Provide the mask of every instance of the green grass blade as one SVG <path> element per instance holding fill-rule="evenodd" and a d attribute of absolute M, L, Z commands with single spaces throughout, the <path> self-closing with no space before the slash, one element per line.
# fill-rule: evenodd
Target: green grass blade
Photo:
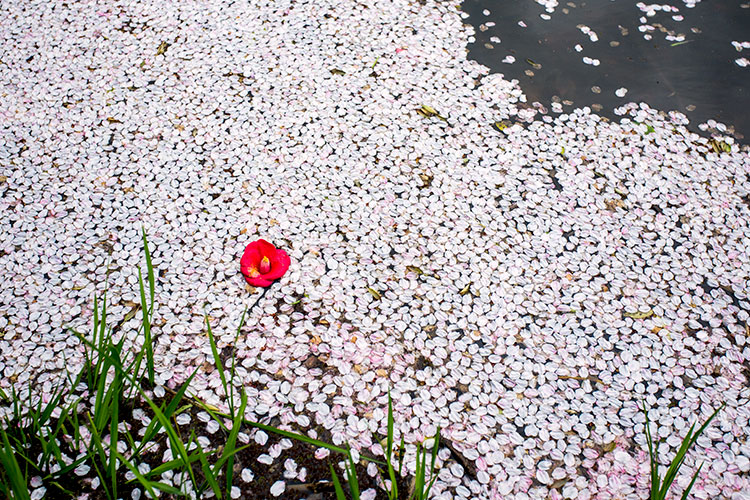
<path fill-rule="evenodd" d="M 151 498 L 158 498 L 154 490 L 152 485 L 153 483 L 145 478 L 140 472 L 137 467 L 128 460 L 121 454 L 115 449 L 115 454 L 112 459 L 113 463 L 115 457 L 120 459 L 123 464 L 135 475 L 138 481 L 148 492 L 151 496 Z M 175 489 L 179 495 L 180 491 Z"/>
<path fill-rule="evenodd" d="M 144 474 L 147 478 L 152 477 L 157 477 L 161 475 L 165 472 L 177 469 L 186 465 L 184 461 L 180 458 L 172 460 L 152 469 Z M 191 465 L 195 462 L 200 460 L 196 454 L 190 455 L 188 464 Z"/>
<path fill-rule="evenodd" d="M 181 458 L 184 463 L 190 463 L 189 456 L 185 446 L 182 442 L 179 435 L 169 421 L 160 410 L 158 406 L 149 398 L 142 393 L 142 396 L 147 403 L 151 408 L 155 415 L 160 421 L 168 436 L 173 453 L 176 451 L 178 456 Z M 186 467 L 187 471 L 194 485 L 197 485 L 195 476 L 191 467 Z"/>
<path fill-rule="evenodd" d="M 649 455 L 650 473 L 651 479 L 650 496 L 650 500 L 657 500 L 661 481 L 658 472 L 658 461 L 654 451 L 653 442 L 650 427 L 650 422 L 648 416 L 648 410 L 643 402 L 643 410 L 645 417 L 645 432 Z"/>
<path fill-rule="evenodd" d="M 681 500 L 687 500 L 688 496 L 694 485 L 701 470 L 703 466 L 703 462 L 700 465 L 693 476 L 691 481 L 685 490 L 684 491 Z"/>
<path fill-rule="evenodd" d="M 152 262 L 147 240 L 145 229 L 142 226 L 142 236 L 147 269 L 147 277 L 149 286 L 150 298 L 150 307 L 153 307 L 155 295 L 155 281 Z M 154 312 L 152 308 L 150 312 Z"/>
<path fill-rule="evenodd" d="M 170 419 L 176 410 L 180 402 L 183 398 L 191 382 L 197 373 L 198 369 L 197 367 L 190 376 L 185 381 L 180 388 L 175 394 L 163 413 L 166 418 Z M 159 420 L 152 420 L 147 427 L 142 440 L 141 441 L 141 445 L 138 449 L 138 451 L 142 450 L 145 445 L 149 443 L 158 432 L 161 425 Z"/>
<path fill-rule="evenodd" d="M 687 453 L 711 422 L 725 406 L 723 403 L 719 408 L 717 408 L 698 430 L 694 432 L 695 424 L 692 425 L 666 474 L 660 492 L 661 498 L 665 498 L 668 490 L 675 479 L 678 472 L 683 463 Z"/>
<path fill-rule="evenodd" d="M 667 492 L 671 486 L 685 458 L 690 446 L 690 441 L 693 436 L 693 432 L 695 425 L 694 423 L 689 430 L 687 436 L 682 442 L 675 457 L 669 467 L 662 482 L 658 495 L 659 500 L 666 498 Z"/>
<path fill-rule="evenodd" d="M 59 401 L 63 396 L 65 392 L 65 388 L 61 385 L 55 390 L 53 397 L 40 414 L 40 423 L 44 425 L 48 422 L 50 418 L 52 413 L 59 405 Z"/>
<path fill-rule="evenodd" d="M 151 334 L 151 320 L 150 307 L 146 301 L 145 288 L 141 271 L 139 267 L 138 271 L 139 287 L 141 303 L 142 319 L 142 326 L 144 334 L 143 348 L 145 349 L 148 379 L 150 384 L 154 385 L 154 369 L 153 350 Z"/>
<path fill-rule="evenodd" d="M 231 453 L 226 455 L 219 458 L 214 466 L 214 470 L 219 470 L 228 461 L 230 457 L 233 457 L 240 452 L 250 447 L 254 446 L 254 443 L 250 443 L 239 448 L 235 448 Z M 216 450 L 209 453 L 208 455 L 219 452 Z"/>
<path fill-rule="evenodd" d="M 231 419 L 232 417 L 231 415 L 225 414 L 219 411 L 214 408 L 199 401 L 196 401 L 196 404 L 203 409 L 219 424 L 222 431 L 227 433 L 230 432 L 228 427 L 224 423 L 220 417 L 225 417 Z"/>
<path fill-rule="evenodd" d="M 649 460 L 651 476 L 650 500 L 664 500 L 679 471 L 684 461 L 689 450 L 712 421 L 725 406 L 724 404 L 717 408 L 701 427 L 695 432 L 696 422 L 691 426 L 682 442 L 663 479 L 659 478 L 658 469 L 659 465 L 657 455 L 660 441 L 654 445 L 650 429 L 650 422 L 648 416 L 648 412 L 644 402 L 642 410 L 645 416 L 645 432 L 649 455 Z M 687 494 L 694 483 L 697 476 L 694 476 L 693 480 L 685 494 Z"/>
<path fill-rule="evenodd" d="M 706 421 L 698 430 L 694 435 L 691 440 L 689 444 L 691 446 L 696 442 L 699 437 L 705 430 L 711 422 L 726 405 L 725 403 L 722 403 L 719 408 L 716 409 L 713 413 Z"/>
<path fill-rule="evenodd" d="M 245 425 L 256 428 L 296 440 L 318 447 L 322 447 L 344 455 L 348 455 L 348 450 L 325 442 L 310 438 L 307 436 L 299 434 L 256 422 L 245 420 L 243 420 Z M 384 463 L 369 459 L 367 460 L 384 465 Z"/>
<path fill-rule="evenodd" d="M 394 432 L 394 422 L 392 401 L 390 393 L 390 389 L 388 392 L 388 404 L 387 427 L 387 436 L 386 457 L 386 462 L 390 468 L 393 444 Z"/>
<path fill-rule="evenodd" d="M 211 469 L 201 446 L 196 439 L 197 448 L 197 452 L 205 479 L 210 486 L 215 496 L 220 500 L 223 497 L 214 470 Z M 195 437 L 193 432 L 193 438 Z"/>
<path fill-rule="evenodd" d="M 99 353 L 104 352 L 105 348 L 105 341 L 110 342 L 110 336 L 106 335 L 106 326 L 107 310 L 106 306 L 107 304 L 106 291 L 102 297 L 102 309 L 100 317 L 98 340 L 99 340 Z M 101 355 L 97 361 L 97 365 L 102 362 Z M 102 373 L 97 371 L 96 373 Z"/>
<path fill-rule="evenodd" d="M 145 297 L 142 293 L 142 308 L 144 312 L 143 317 L 144 345 L 146 356 L 148 376 L 150 384 L 154 384 L 154 366 L 153 347 L 151 333 L 151 319 L 153 318 L 155 294 L 155 280 L 152 262 L 145 230 L 142 226 L 142 233 L 144 250 L 146 262 L 147 276 L 149 291 L 149 301 L 148 308 L 144 302 Z M 139 279 L 141 277 L 139 268 Z M 148 309 L 148 315 L 145 310 Z"/>
<path fill-rule="evenodd" d="M 120 390 L 115 390 L 116 394 L 112 401 L 112 407 L 110 423 L 110 442 L 109 473 L 112 483 L 112 488 L 113 496 L 117 499 L 117 462 L 116 457 L 118 453 L 117 446 L 119 435 L 119 405 L 122 394 Z M 118 380 L 112 384 L 119 387 L 120 381 Z"/>
<path fill-rule="evenodd" d="M 331 473 L 337 500 L 346 500 L 346 497 L 337 474 L 334 469 L 332 464 L 329 463 L 329 467 Z"/>
<path fill-rule="evenodd" d="M 391 484 L 390 490 L 387 492 L 390 500 L 394 500 L 398 499 L 398 490 L 395 472 L 393 465 L 391 460 L 387 460 L 387 471 Z"/>
<path fill-rule="evenodd" d="M 84 344 L 84 365 L 83 372 L 87 373 L 87 385 L 89 389 L 93 389 L 95 385 L 93 370 L 94 364 L 93 351 L 88 348 L 83 335 L 76 332 L 74 332 Z M 93 293 L 93 320 L 92 337 L 91 342 L 95 345 L 97 345 L 97 335 L 99 323 L 99 312 L 98 301 L 96 292 Z"/>
<path fill-rule="evenodd" d="M 425 499 L 429 498 L 429 493 L 433 484 L 437 478 L 435 471 L 435 465 L 439 447 L 440 437 L 440 427 L 438 426 L 434 440 L 434 443 L 431 456 L 430 473 L 431 480 L 428 485 L 424 494 L 423 498 Z"/>
<path fill-rule="evenodd" d="M 226 479 L 226 491 L 230 492 L 232 487 L 234 459 L 236 443 L 239 431 L 241 427 L 242 421 L 247 403 L 247 397 L 244 386 L 240 394 L 241 398 L 241 405 L 239 410 L 233 421 L 232 429 L 227 440 L 222 457 L 227 456 Z"/>
<path fill-rule="evenodd" d="M 350 451 L 348 451 L 348 459 L 345 465 L 347 476 L 348 483 L 353 500 L 359 500 L 360 496 L 360 490 L 356 471 L 354 462 Z"/>
<path fill-rule="evenodd" d="M 0 428 L 0 435 L 3 447 L 0 451 L 0 462 L 5 474 L 0 473 L 0 479 L 7 475 L 10 489 L 13 493 L 14 500 L 29 500 L 30 496 L 28 490 L 27 481 L 15 457 L 13 448 L 4 429 Z"/>
<path fill-rule="evenodd" d="M 416 464 L 414 480 L 414 490 L 408 499 L 421 499 L 424 486 L 424 463 L 426 459 L 424 451 L 421 444 L 417 446 L 416 460 Z"/>
<path fill-rule="evenodd" d="M 204 315 L 208 333 L 210 345 L 217 371 L 218 370 L 225 395 L 229 396 L 229 393 L 226 378 L 224 371 L 223 365 L 219 356 L 214 336 L 213 335 L 209 320 L 207 315 Z M 234 418 L 233 402 L 228 399 L 228 405 L 229 403 L 231 417 Z"/>
<path fill-rule="evenodd" d="M 402 436 L 399 447 L 399 463 L 398 474 L 402 476 L 403 461 L 404 463 L 405 453 L 405 441 L 404 436 Z"/>
<path fill-rule="evenodd" d="M 106 496 L 111 499 L 113 497 L 109 491 L 107 478 L 97 464 L 96 460 L 93 459 L 95 453 L 97 454 L 101 463 L 106 467 L 107 459 L 103 446 L 101 437 L 97 428 L 90 414 L 86 413 L 91 426 L 90 433 L 91 431 L 91 441 L 89 444 L 89 453 L 92 457 L 92 462 L 99 478 L 101 485 L 105 491 Z M 92 447 L 95 449 L 92 451 Z"/>
<path fill-rule="evenodd" d="M 230 413 L 234 413 L 233 409 L 234 401 L 234 391 L 235 387 L 234 383 L 236 370 L 236 350 L 233 350 L 232 353 L 231 365 L 231 369 L 229 383 L 229 387 L 230 391 L 227 397 L 230 404 Z M 248 309 L 246 307 L 242 314 L 235 336 L 235 340 L 233 345 L 237 345 L 237 342 L 241 333 L 241 330 L 244 324 L 246 315 Z"/>

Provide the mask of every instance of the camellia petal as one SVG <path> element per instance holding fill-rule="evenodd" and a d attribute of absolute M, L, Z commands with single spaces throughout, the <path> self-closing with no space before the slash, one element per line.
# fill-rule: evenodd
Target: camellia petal
<path fill-rule="evenodd" d="M 261 276 L 254 278 L 245 277 L 246 282 L 251 286 L 260 287 L 266 287 L 270 286 L 273 282 L 273 280 L 268 280 Z"/>
<path fill-rule="evenodd" d="M 270 258 L 277 250 L 275 246 L 263 239 L 256 240 L 257 247 L 261 254 L 261 259 L 263 256 L 267 256 Z"/>
<path fill-rule="evenodd" d="M 286 252 L 282 250 L 278 250 L 271 256 L 270 261 L 271 265 L 270 272 L 264 275 L 265 278 L 270 279 L 277 279 L 284 275 L 290 266 L 291 262 L 290 258 Z"/>
<path fill-rule="evenodd" d="M 246 248 L 240 261 L 240 265 L 243 267 L 253 267 L 257 268 L 262 258 L 262 255 L 258 248 L 258 246 L 251 242 Z"/>

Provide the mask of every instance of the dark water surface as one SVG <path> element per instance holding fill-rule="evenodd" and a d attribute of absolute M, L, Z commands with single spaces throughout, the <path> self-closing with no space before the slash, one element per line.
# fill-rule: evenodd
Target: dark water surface
<path fill-rule="evenodd" d="M 671 0 L 662 4 L 677 7 L 678 12 L 657 11 L 650 18 L 639 8 L 636 0 L 562 0 L 551 14 L 533 0 L 464 0 L 462 10 L 470 15 L 464 22 L 472 24 L 476 30 L 476 42 L 469 44 L 469 57 L 504 75 L 506 79 L 518 79 L 530 102 L 538 101 L 548 108 L 553 101 L 565 102 L 564 112 L 576 107 L 590 106 L 601 115 L 616 118 L 612 109 L 628 102 L 646 102 L 649 106 L 665 111 L 675 110 L 686 114 L 690 121 L 690 128 L 697 131 L 698 125 L 711 119 L 726 124 L 728 131 L 747 144 L 750 133 L 750 67 L 741 67 L 734 61 L 743 57 L 750 60 L 750 47 L 739 51 L 731 43 L 750 40 L 750 0 L 704 0 L 691 9 L 681 0 Z M 579 28 L 582 24 L 598 34 L 598 41 L 593 41 Z M 583 57 L 600 60 L 599 66 L 584 64 Z M 623 87 L 629 90 L 624 97 L 617 97 L 614 91 Z M 651 25 L 654 31 L 639 32 L 640 25 Z M 516 60 L 511 64 L 501 62 L 509 54 Z M 550 20 L 541 19 L 540 14 L 549 14 Z M 578 44 L 584 49 L 580 53 L 573 48 Z M 600 94 L 592 91 L 594 86 L 601 88 Z M 681 21 L 673 19 L 675 15 L 684 17 Z M 648 32 L 652 40 L 643 39 Z M 518 26 L 523 21 L 527 27 Z"/>

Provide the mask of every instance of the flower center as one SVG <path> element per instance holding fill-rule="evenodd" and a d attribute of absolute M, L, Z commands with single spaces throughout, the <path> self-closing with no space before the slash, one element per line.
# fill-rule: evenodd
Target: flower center
<path fill-rule="evenodd" d="M 270 271 L 271 267 L 269 258 L 266 256 L 264 256 L 260 263 L 259 268 L 260 273 L 262 274 L 266 274 Z"/>
<path fill-rule="evenodd" d="M 247 268 L 247 276 L 251 278 L 254 278 L 260 276 L 260 273 L 259 273 L 257 268 L 252 266 L 251 266 Z"/>

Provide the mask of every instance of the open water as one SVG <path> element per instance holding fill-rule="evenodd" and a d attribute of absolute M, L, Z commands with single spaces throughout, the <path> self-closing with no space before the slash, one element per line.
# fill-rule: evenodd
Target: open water
<path fill-rule="evenodd" d="M 562 102 L 564 111 L 591 105 L 599 114 L 613 118 L 614 107 L 631 101 L 648 103 L 651 107 L 666 111 L 677 110 L 687 115 L 693 129 L 710 120 L 722 123 L 740 139 L 750 137 L 750 96 L 748 89 L 750 66 L 741 66 L 750 56 L 750 3 L 746 0 L 716 0 L 700 2 L 689 8 L 686 2 L 673 0 L 663 4 L 646 4 L 628 0 L 573 1 L 547 4 L 552 12 L 533 0 L 464 0 L 462 10 L 470 16 L 464 20 L 476 28 L 476 42 L 469 44 L 469 57 L 510 78 L 518 79 L 530 102 L 537 101 L 549 108 L 552 101 Z M 619 89 L 628 89 L 622 98 L 614 93 Z M 508 56 L 515 59 L 514 63 L 503 62 Z"/>

